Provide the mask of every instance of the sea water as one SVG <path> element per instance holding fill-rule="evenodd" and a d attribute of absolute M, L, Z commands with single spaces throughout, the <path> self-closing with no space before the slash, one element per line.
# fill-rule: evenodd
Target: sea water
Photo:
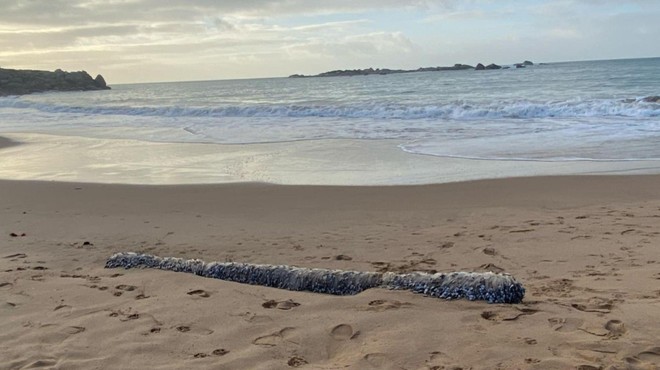
<path fill-rule="evenodd" d="M 214 143 L 223 144 L 282 143 L 298 141 L 334 139 L 389 140 L 406 154 L 491 160 L 566 161 L 615 161 L 660 160 L 660 103 L 643 101 L 647 97 L 660 95 L 660 58 L 554 63 L 498 70 L 429 72 L 345 77 L 256 79 L 114 85 L 110 91 L 44 93 L 0 98 L 0 133 L 42 133 L 106 139 L 127 139 L 155 142 Z"/>

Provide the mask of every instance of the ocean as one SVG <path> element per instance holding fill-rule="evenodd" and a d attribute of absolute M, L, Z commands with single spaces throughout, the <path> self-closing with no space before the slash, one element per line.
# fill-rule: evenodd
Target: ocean
<path fill-rule="evenodd" d="M 407 155 L 507 161 L 539 161 L 543 162 L 660 160 L 660 102 L 647 102 L 645 98 L 660 95 L 660 58 L 555 63 L 536 65 L 519 69 L 450 71 L 344 77 L 255 79 L 113 85 L 110 91 L 50 93 L 0 98 L 0 134 L 34 133 L 104 139 L 126 139 L 146 142 L 175 143 L 255 144 L 344 139 L 367 141 L 386 140 Z"/>

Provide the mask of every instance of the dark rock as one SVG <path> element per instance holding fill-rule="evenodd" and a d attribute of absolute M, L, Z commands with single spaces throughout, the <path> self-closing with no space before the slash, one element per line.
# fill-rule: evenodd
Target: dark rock
<path fill-rule="evenodd" d="M 94 80 L 96 84 L 97 87 L 102 88 L 106 88 L 107 86 L 106 82 L 102 75 L 98 74 Z"/>
<path fill-rule="evenodd" d="M 59 69 L 53 72 L 33 70 L 24 70 L 4 69 L 0 68 L 0 96 L 29 94 L 34 92 L 55 91 L 76 91 L 99 90 L 110 89 L 101 75 L 98 75 L 94 80 L 86 71 L 72 72 L 65 72 Z"/>
<path fill-rule="evenodd" d="M 436 70 L 439 71 L 447 71 L 466 70 L 470 70 L 474 69 L 474 67 L 469 65 L 463 64 L 455 64 L 454 66 L 448 67 L 437 67 Z"/>
<path fill-rule="evenodd" d="M 489 64 L 489 65 L 485 67 L 485 69 L 490 70 L 495 70 L 502 69 L 502 67 L 498 65 L 494 64 Z"/>
<path fill-rule="evenodd" d="M 371 75 L 383 75 L 403 73 L 424 72 L 450 71 L 469 70 L 475 69 L 472 66 L 464 64 L 454 64 L 456 65 L 443 67 L 442 66 L 434 67 L 422 67 L 415 70 L 388 69 L 374 68 L 348 70 L 336 70 L 325 72 L 315 75 L 310 75 L 294 74 L 289 76 L 289 78 L 320 77 L 362 76 Z"/>
<path fill-rule="evenodd" d="M 650 96 L 642 99 L 643 102 L 654 103 L 660 103 L 660 96 Z"/>
<path fill-rule="evenodd" d="M 525 68 L 525 65 L 521 63 L 518 63 L 514 65 L 516 66 L 514 67 L 519 68 Z"/>
<path fill-rule="evenodd" d="M 486 69 L 484 65 L 480 63 L 475 67 L 475 70 L 484 70 Z"/>
<path fill-rule="evenodd" d="M 522 64 L 526 66 L 533 66 L 534 64 L 534 63 L 528 60 L 525 60 Z"/>

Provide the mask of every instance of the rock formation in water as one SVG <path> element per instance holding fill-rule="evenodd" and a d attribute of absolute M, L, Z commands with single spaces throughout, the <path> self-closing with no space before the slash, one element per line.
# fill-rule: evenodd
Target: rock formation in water
<path fill-rule="evenodd" d="M 335 70 L 322 73 L 315 75 L 294 74 L 289 76 L 289 78 L 322 77 L 352 76 L 375 75 L 382 75 L 403 73 L 424 72 L 447 71 L 474 70 L 490 70 L 509 69 L 509 66 L 502 66 L 492 63 L 486 66 L 480 62 L 476 67 L 464 64 L 455 64 L 454 66 L 440 67 L 422 67 L 414 70 L 388 69 L 371 68 L 365 69 L 343 70 Z M 523 68 L 534 65 L 534 63 L 528 60 L 513 65 L 517 68 Z"/>
<path fill-rule="evenodd" d="M 106 85 L 105 79 L 100 75 L 93 79 L 86 71 L 72 72 L 66 72 L 59 69 L 53 72 L 48 71 L 4 69 L 0 67 L 0 96 L 30 94 L 30 93 L 50 91 L 73 91 L 106 90 L 111 88 Z"/>

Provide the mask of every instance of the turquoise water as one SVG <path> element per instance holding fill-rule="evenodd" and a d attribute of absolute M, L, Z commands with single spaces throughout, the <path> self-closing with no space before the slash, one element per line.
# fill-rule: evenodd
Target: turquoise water
<path fill-rule="evenodd" d="M 660 103 L 644 102 L 645 97 L 660 95 L 660 58 L 645 59 L 556 63 L 525 68 L 488 71 L 454 71 L 345 77 L 292 79 L 284 78 L 148 84 L 113 85 L 110 91 L 35 94 L 30 96 L 0 98 L 0 133 L 32 132 L 165 142 L 204 142 L 238 144 L 345 138 L 371 140 L 394 139 L 402 151 L 412 154 L 487 159 L 558 161 L 587 160 L 619 160 L 660 159 Z"/>

